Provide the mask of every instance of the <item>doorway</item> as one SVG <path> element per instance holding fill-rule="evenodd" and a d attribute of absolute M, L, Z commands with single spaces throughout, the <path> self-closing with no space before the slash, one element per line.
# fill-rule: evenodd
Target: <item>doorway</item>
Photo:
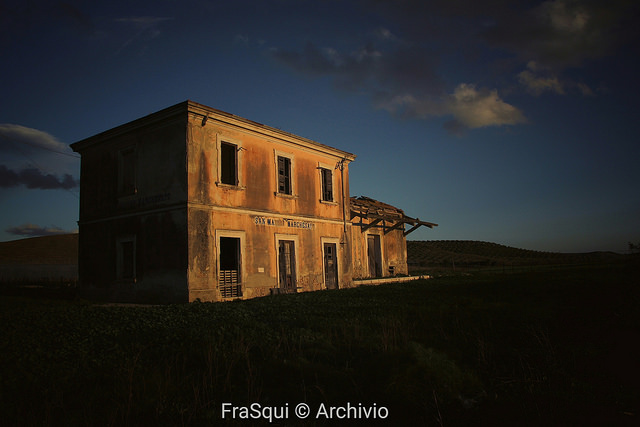
<path fill-rule="evenodd" d="M 218 285 L 221 293 L 222 298 L 238 298 L 242 297 L 241 268 L 241 249 L 240 238 L 230 237 L 219 237 L 219 262 L 220 264 Z"/>
<path fill-rule="evenodd" d="M 370 277 L 382 277 L 382 262 L 381 255 L 380 236 L 378 235 L 371 234 L 367 236 L 367 247 L 368 259 L 369 273 Z"/>
<path fill-rule="evenodd" d="M 338 271 L 337 252 L 335 243 L 324 243 L 323 248 L 324 257 L 325 279 L 325 283 L 326 289 L 338 289 Z"/>
<path fill-rule="evenodd" d="M 295 244 L 293 240 L 279 240 L 278 247 L 278 252 L 279 256 L 278 258 L 279 284 L 280 292 L 287 293 L 297 293 L 295 256 Z"/>

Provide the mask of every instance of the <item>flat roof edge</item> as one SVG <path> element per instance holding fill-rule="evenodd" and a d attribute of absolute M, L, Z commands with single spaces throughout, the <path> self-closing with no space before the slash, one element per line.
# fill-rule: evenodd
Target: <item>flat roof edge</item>
<path fill-rule="evenodd" d="M 186 109 L 189 101 L 184 101 L 179 103 L 155 112 L 149 114 L 106 130 L 71 144 L 69 145 L 75 152 L 79 152 L 89 146 L 131 131 L 141 127 L 177 116 L 181 114 L 186 113 Z"/>
<path fill-rule="evenodd" d="M 214 119 L 220 121 L 224 121 L 233 125 L 238 125 L 230 122 L 234 121 L 251 126 L 255 130 L 264 134 L 272 134 L 282 139 L 290 139 L 297 140 L 324 150 L 329 150 L 339 154 L 339 157 L 352 161 L 356 158 L 355 154 L 330 146 L 302 136 L 298 135 L 267 125 L 233 114 L 188 100 L 189 112 Z"/>
<path fill-rule="evenodd" d="M 356 158 L 355 154 L 288 132 L 239 116 L 192 101 L 188 100 L 182 102 L 109 129 L 71 144 L 71 148 L 76 152 L 80 152 L 90 146 L 100 142 L 151 124 L 177 116 L 192 113 L 237 126 L 246 128 L 294 143 L 301 142 L 321 150 L 331 151 L 339 157 L 352 161 Z"/>

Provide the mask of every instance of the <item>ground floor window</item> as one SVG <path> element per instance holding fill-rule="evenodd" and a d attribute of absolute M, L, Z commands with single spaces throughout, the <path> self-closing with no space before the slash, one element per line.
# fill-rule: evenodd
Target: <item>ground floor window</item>
<path fill-rule="evenodd" d="M 134 281 L 136 277 L 136 241 L 135 236 L 124 236 L 118 238 L 116 244 L 116 278 L 119 280 L 127 280 Z"/>

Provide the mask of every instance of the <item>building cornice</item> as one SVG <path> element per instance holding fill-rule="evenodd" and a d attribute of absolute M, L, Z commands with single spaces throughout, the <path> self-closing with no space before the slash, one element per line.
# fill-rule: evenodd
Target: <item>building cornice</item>
<path fill-rule="evenodd" d="M 152 125 L 161 122 L 167 122 L 176 119 L 185 120 L 185 126 L 187 117 L 185 113 L 188 107 L 188 101 L 180 103 L 156 112 L 115 127 L 74 143 L 70 145 L 73 150 L 77 152 L 81 152 L 91 146 L 117 137 L 121 135 L 129 133 L 138 129 Z"/>
<path fill-rule="evenodd" d="M 177 119 L 185 120 L 185 125 L 189 114 L 193 114 L 202 118 L 202 126 L 206 125 L 209 120 L 261 135 L 265 137 L 319 152 L 332 155 L 350 162 L 357 158 L 354 154 L 266 125 L 189 100 L 188 100 L 105 131 L 71 144 L 71 148 L 76 152 L 80 152 L 93 145 L 148 126 Z"/>
<path fill-rule="evenodd" d="M 324 153 L 329 153 L 341 159 L 345 159 L 350 162 L 357 158 L 354 154 L 335 148 L 304 137 L 299 136 L 279 129 L 266 125 L 238 116 L 219 110 L 191 101 L 187 101 L 189 108 L 189 112 L 202 117 L 202 126 L 205 126 L 209 120 L 214 121 L 256 133 L 271 139 L 276 139 L 291 144 L 301 146 L 307 149 Z"/>

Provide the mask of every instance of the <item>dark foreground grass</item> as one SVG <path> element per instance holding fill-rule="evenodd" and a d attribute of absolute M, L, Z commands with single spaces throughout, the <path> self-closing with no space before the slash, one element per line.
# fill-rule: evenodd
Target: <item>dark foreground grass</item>
<path fill-rule="evenodd" d="M 353 406 L 388 410 L 388 418 L 376 422 L 387 425 L 634 425 L 639 422 L 640 293 L 637 267 L 631 265 L 505 275 L 456 276 L 409 283 L 269 297 L 242 302 L 141 307 L 106 307 L 85 303 L 9 297 L 1 299 L 0 362 L 2 412 L 0 422 L 9 425 L 190 425 L 244 424 L 222 416 L 222 404 L 288 407 L 288 419 L 272 419 L 274 425 L 352 425 L 358 420 L 316 419 L 318 408 Z M 298 420 L 293 409 L 301 401 L 309 404 L 312 414 L 303 422 Z M 246 424 L 260 424 L 259 420 L 249 419 Z"/>

